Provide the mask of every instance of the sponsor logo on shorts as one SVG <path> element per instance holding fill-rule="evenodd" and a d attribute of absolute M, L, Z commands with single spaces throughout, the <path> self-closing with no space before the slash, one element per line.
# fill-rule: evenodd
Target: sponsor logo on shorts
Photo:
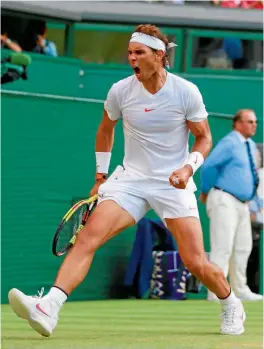
<path fill-rule="evenodd" d="M 149 112 L 154 110 L 156 109 L 151 109 L 145 108 L 145 112 Z"/>

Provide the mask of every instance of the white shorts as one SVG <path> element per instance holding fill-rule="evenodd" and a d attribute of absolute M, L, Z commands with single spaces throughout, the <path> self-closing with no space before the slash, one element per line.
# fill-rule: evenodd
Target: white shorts
<path fill-rule="evenodd" d="M 99 198 L 98 203 L 107 200 L 113 200 L 121 207 L 127 211 L 135 220 L 137 222 L 152 208 L 160 218 L 165 222 L 165 218 L 177 218 L 193 216 L 199 219 L 199 216 L 196 197 L 193 191 L 189 189 L 177 189 L 171 186 L 168 178 L 168 182 L 155 180 L 148 177 L 139 177 L 130 173 L 121 166 L 117 166 L 115 170 L 105 183 L 100 186 L 98 192 Z"/>

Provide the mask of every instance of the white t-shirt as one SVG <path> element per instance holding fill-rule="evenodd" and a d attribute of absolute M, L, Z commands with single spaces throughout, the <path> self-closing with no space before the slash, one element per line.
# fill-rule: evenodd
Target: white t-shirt
<path fill-rule="evenodd" d="M 134 75 L 119 81 L 113 85 L 109 91 L 105 104 L 105 108 L 111 120 L 123 119 L 123 123 L 125 146 L 125 152 L 123 164 L 128 171 L 139 176 L 147 176 L 154 179 L 163 180 L 167 182 L 173 171 L 180 168 L 186 163 L 189 152 L 188 145 L 189 130 L 186 124 L 186 119 L 195 122 L 199 122 L 207 118 L 207 113 L 200 93 L 197 87 L 192 83 L 171 73 L 167 73 L 166 81 L 162 88 L 154 95 L 148 92 L 143 85 Z"/>

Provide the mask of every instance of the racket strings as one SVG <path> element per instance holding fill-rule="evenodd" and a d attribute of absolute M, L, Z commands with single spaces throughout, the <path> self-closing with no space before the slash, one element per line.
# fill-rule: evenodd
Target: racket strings
<path fill-rule="evenodd" d="M 61 232 L 60 233 L 59 238 L 57 242 L 57 251 L 61 251 L 68 246 L 69 243 L 75 243 L 75 238 L 73 242 L 72 240 L 73 238 L 77 232 L 79 232 L 84 225 L 82 224 L 84 215 L 86 210 L 86 206 L 82 206 L 76 211 L 64 225 Z"/>
<path fill-rule="evenodd" d="M 65 215 L 62 220 L 55 233 L 53 240 L 52 246 L 52 250 L 53 254 L 59 257 L 68 251 L 72 246 L 75 242 L 79 232 L 85 225 L 91 213 L 95 208 L 97 204 L 98 195 L 97 194 L 92 197 L 88 199 L 79 201 L 72 206 Z"/>

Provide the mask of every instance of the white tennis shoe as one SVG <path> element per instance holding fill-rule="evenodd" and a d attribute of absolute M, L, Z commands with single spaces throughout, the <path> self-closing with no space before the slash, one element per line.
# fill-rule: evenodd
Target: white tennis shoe
<path fill-rule="evenodd" d="M 43 293 L 44 289 L 40 291 L 38 296 L 28 296 L 24 294 L 24 293 L 17 289 L 13 288 L 8 293 L 9 302 L 14 312 L 20 317 L 28 321 L 29 325 L 37 332 L 43 336 L 49 337 L 55 328 L 57 324 L 58 320 L 58 307 L 54 302 L 49 299 L 42 298 Z"/>
<path fill-rule="evenodd" d="M 237 298 L 237 302 L 233 304 L 223 306 L 223 313 L 219 316 L 221 316 L 223 320 L 221 326 L 220 333 L 226 335 L 240 335 L 245 332 L 244 328 L 244 324 L 246 317 L 246 316 L 242 302 L 238 299 Z"/>

